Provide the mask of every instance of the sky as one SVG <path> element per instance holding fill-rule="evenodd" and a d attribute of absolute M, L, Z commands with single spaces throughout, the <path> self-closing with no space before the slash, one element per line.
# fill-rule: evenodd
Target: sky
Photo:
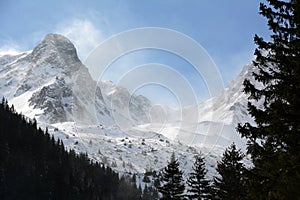
<path fill-rule="evenodd" d="M 200 45 L 214 62 L 220 74 L 224 86 L 234 79 L 242 69 L 244 65 L 250 63 L 254 58 L 253 53 L 256 47 L 253 41 L 255 33 L 267 39 L 270 33 L 267 28 L 266 20 L 258 14 L 260 0 L 229 0 L 225 1 L 219 0 L 154 0 L 150 1 L 130 0 L 83 0 L 53 0 L 49 1 L 35 0 L 0 0 L 0 52 L 18 52 L 31 50 L 40 42 L 47 33 L 59 33 L 68 37 L 75 45 L 80 59 L 84 62 L 97 46 L 115 35 L 132 29 L 148 27 L 158 27 L 173 30 L 188 36 Z M 116 83 L 126 73 L 135 67 L 150 63 L 159 63 L 175 69 L 191 84 L 196 93 L 198 101 L 205 100 L 211 95 L 208 90 L 207 82 L 200 75 L 196 75 L 194 70 L 187 61 L 172 53 L 156 49 L 144 49 L 121 56 L 112 64 L 106 74 L 101 79 L 109 79 Z M 168 103 L 166 99 L 171 98 L 176 99 L 177 94 L 172 94 L 172 90 L 166 91 L 169 87 L 158 87 L 159 83 L 148 87 L 136 87 L 134 92 L 146 95 L 153 101 Z M 160 95 L 152 95 L 155 93 Z"/>

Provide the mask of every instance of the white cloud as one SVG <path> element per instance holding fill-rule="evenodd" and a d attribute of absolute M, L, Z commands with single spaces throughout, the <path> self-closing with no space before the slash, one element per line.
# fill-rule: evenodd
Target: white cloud
<path fill-rule="evenodd" d="M 103 41 L 104 37 L 100 30 L 96 28 L 96 26 L 90 21 L 86 19 L 75 19 L 66 23 L 59 24 L 56 31 L 55 32 L 59 33 L 65 36 L 73 42 L 77 50 L 78 55 L 81 60 L 84 61 L 91 51 L 102 41 Z"/>
<path fill-rule="evenodd" d="M 78 55 L 80 59 L 83 63 L 92 51 L 108 37 L 94 24 L 90 20 L 85 18 L 84 19 L 74 18 L 76 19 L 66 21 L 57 25 L 57 27 L 53 32 L 61 34 L 67 37 L 75 46 L 77 50 Z M 138 59 L 135 56 L 125 55 L 117 63 L 117 65 L 112 65 L 106 73 L 106 76 L 100 80 L 111 80 L 115 82 L 117 81 L 117 79 L 129 70 L 134 66 L 135 66 L 138 61 L 143 63 L 144 57 L 140 54 Z M 93 67 L 87 65 L 92 76 L 96 80 L 100 79 L 97 75 L 99 71 L 97 64 Z M 113 47 L 106 49 L 107 52 L 113 52 L 117 49 L 112 48 L 115 46 L 111 46 Z"/>
<path fill-rule="evenodd" d="M 17 45 L 13 43 L 9 43 L 11 44 L 6 44 L 0 47 L 0 56 L 7 55 L 16 55 L 21 53 L 23 51 L 20 51 L 21 48 Z"/>

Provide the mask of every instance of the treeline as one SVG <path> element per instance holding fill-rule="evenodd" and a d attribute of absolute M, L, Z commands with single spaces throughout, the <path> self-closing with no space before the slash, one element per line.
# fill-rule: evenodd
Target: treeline
<path fill-rule="evenodd" d="M 180 169 L 178 160 L 175 158 L 175 154 L 173 153 L 167 166 L 163 170 L 161 180 L 161 186 L 157 189 L 162 195 L 162 200 L 183 200 L 188 199 L 192 200 L 209 199 L 230 199 L 234 200 L 245 199 L 246 195 L 246 178 L 245 173 L 247 170 L 242 162 L 244 155 L 236 148 L 235 144 L 233 144 L 226 149 L 220 162 L 218 162 L 216 170 L 218 173 L 212 180 L 208 180 L 206 176 L 207 172 L 205 168 L 205 161 L 203 155 L 199 154 L 195 159 L 194 165 L 190 174 L 187 180 L 183 180 L 183 171 Z"/>
<path fill-rule="evenodd" d="M 241 135 L 247 139 L 247 153 L 251 159 L 253 166 L 246 170 L 241 162 L 243 155 L 233 145 L 226 150 L 221 161 L 217 165 L 218 176 L 210 184 L 205 178 L 205 168 L 201 157 L 196 159 L 194 170 L 188 180 L 189 187 L 187 195 L 188 199 L 249 199 L 253 200 L 262 199 L 270 200 L 279 199 L 300 199 L 300 26 L 300 0 L 268 0 L 260 4 L 260 14 L 266 18 L 271 33 L 269 42 L 255 34 L 254 40 L 257 47 L 255 54 L 256 58 L 253 64 L 255 68 L 251 78 L 244 80 L 244 92 L 249 97 L 248 108 L 249 115 L 254 119 L 255 124 L 247 123 L 238 125 L 237 130 Z M 179 169 L 177 161 L 173 155 L 168 165 L 164 170 L 163 176 L 164 182 L 160 189 L 164 199 L 185 199 L 182 173 Z"/>
<path fill-rule="evenodd" d="M 76 199 L 130 200 L 143 200 L 166 199 L 170 200 L 193 199 L 243 199 L 246 193 L 245 184 L 245 174 L 246 170 L 242 162 L 244 156 L 233 143 L 225 152 L 222 159 L 217 166 L 218 175 L 211 181 L 206 179 L 206 172 L 204 158 L 202 155 L 196 156 L 192 172 L 186 182 L 183 179 L 183 172 L 180 170 L 178 161 L 173 153 L 168 164 L 161 173 L 152 173 L 148 172 L 150 176 L 155 176 L 155 182 L 154 186 L 145 185 L 144 189 L 136 187 L 136 177 L 121 177 L 110 168 L 103 165 L 97 162 L 91 162 L 86 154 L 76 154 L 74 150 L 66 151 L 63 143 L 60 139 L 56 140 L 49 133 L 38 128 L 36 120 L 31 120 L 20 114 L 16 113 L 13 106 L 9 106 L 7 101 L 3 98 L 0 106 L 0 199 Z M 145 175 L 143 182 L 149 183 Z"/>
<path fill-rule="evenodd" d="M 192 172 L 187 181 L 187 188 L 183 178 L 183 174 L 174 154 L 160 176 L 161 183 L 156 185 L 161 196 L 157 196 L 156 189 L 147 190 L 149 196 L 141 195 L 141 190 L 124 178 L 119 179 L 117 174 L 113 172 L 110 168 L 106 168 L 98 163 L 92 163 L 85 154 L 76 155 L 71 149 L 68 153 L 60 140 L 56 141 L 47 133 L 37 128 L 36 121 L 31 121 L 19 114 L 3 100 L 0 107 L 0 199 L 141 199 L 155 199 L 159 197 L 166 200 L 201 199 L 300 199 L 300 93 L 300 0 L 281 1 L 277 0 L 266 0 L 267 4 L 260 4 L 260 14 L 267 18 L 269 28 L 272 32 L 271 41 L 267 42 L 259 36 L 255 36 L 255 42 L 258 46 L 255 52 L 256 58 L 253 65 L 257 68 L 253 73 L 254 83 L 251 78 L 244 81 L 244 91 L 249 96 L 248 111 L 255 121 L 255 125 L 248 123 L 240 124 L 237 128 L 242 137 L 248 138 L 247 153 L 250 157 L 253 165 L 249 170 L 242 165 L 243 154 L 233 144 L 224 152 L 222 160 L 218 162 L 217 169 L 218 174 L 212 181 L 206 180 L 206 172 L 203 156 L 197 157 Z M 255 82 L 259 82 L 259 88 Z M 258 102 L 259 106 L 253 102 Z"/>
<path fill-rule="evenodd" d="M 119 199 L 129 200 L 142 198 L 141 190 L 137 189 L 136 184 L 131 182 L 128 178 L 121 177 L 110 168 L 104 166 L 96 162 L 91 162 L 86 154 L 76 154 L 74 150 L 66 151 L 62 140 L 55 140 L 53 136 L 50 136 L 47 130 L 45 132 L 37 127 L 37 122 L 34 120 L 30 120 L 22 115 L 15 112 L 13 106 L 10 107 L 4 97 L 0 105 L 0 199 L 8 200 L 9 199 L 73 199 L 87 199 L 91 200 L 96 199 L 110 200 Z"/>

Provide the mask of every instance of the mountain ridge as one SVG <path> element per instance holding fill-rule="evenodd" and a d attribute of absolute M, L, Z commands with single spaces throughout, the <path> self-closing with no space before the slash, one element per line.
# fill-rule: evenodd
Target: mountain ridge
<path fill-rule="evenodd" d="M 48 34 L 33 51 L 13 56 L 0 56 L 0 94 L 8 99 L 15 107 L 19 111 L 31 118 L 37 118 L 43 128 L 48 127 L 50 133 L 58 137 L 66 144 L 66 148 L 74 149 L 78 152 L 87 152 L 91 158 L 111 166 L 118 171 L 133 172 L 143 172 L 154 167 L 158 169 L 162 168 L 173 151 L 177 152 L 181 163 L 186 169 L 192 168 L 187 161 L 192 159 L 196 152 L 201 151 L 207 155 L 209 168 L 212 176 L 217 158 L 221 156 L 223 150 L 233 141 L 241 148 L 245 149 L 246 141 L 242 139 L 235 130 L 236 123 L 252 120 L 245 114 L 247 98 L 242 91 L 242 80 L 251 74 L 252 65 L 246 65 L 236 81 L 232 81 L 220 95 L 194 106 L 183 108 L 182 112 L 169 110 L 166 115 L 157 121 L 150 119 L 161 115 L 161 109 L 155 107 L 147 97 L 131 95 L 126 88 L 122 88 L 109 82 L 97 82 L 92 79 L 87 69 L 78 58 L 74 45 L 66 37 L 55 34 Z M 125 109 L 124 103 L 129 103 L 129 110 Z"/>

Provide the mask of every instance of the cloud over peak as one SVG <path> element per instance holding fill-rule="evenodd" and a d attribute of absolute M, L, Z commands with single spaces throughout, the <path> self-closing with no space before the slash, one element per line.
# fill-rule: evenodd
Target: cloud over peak
<path fill-rule="evenodd" d="M 74 44 L 77 50 L 79 58 L 83 61 L 84 61 L 90 52 L 102 41 L 103 41 L 104 37 L 101 31 L 98 29 L 96 27 L 90 20 L 86 19 L 74 19 L 72 20 L 58 25 L 56 30 L 55 32 L 59 33 L 65 36 L 71 40 Z"/>

